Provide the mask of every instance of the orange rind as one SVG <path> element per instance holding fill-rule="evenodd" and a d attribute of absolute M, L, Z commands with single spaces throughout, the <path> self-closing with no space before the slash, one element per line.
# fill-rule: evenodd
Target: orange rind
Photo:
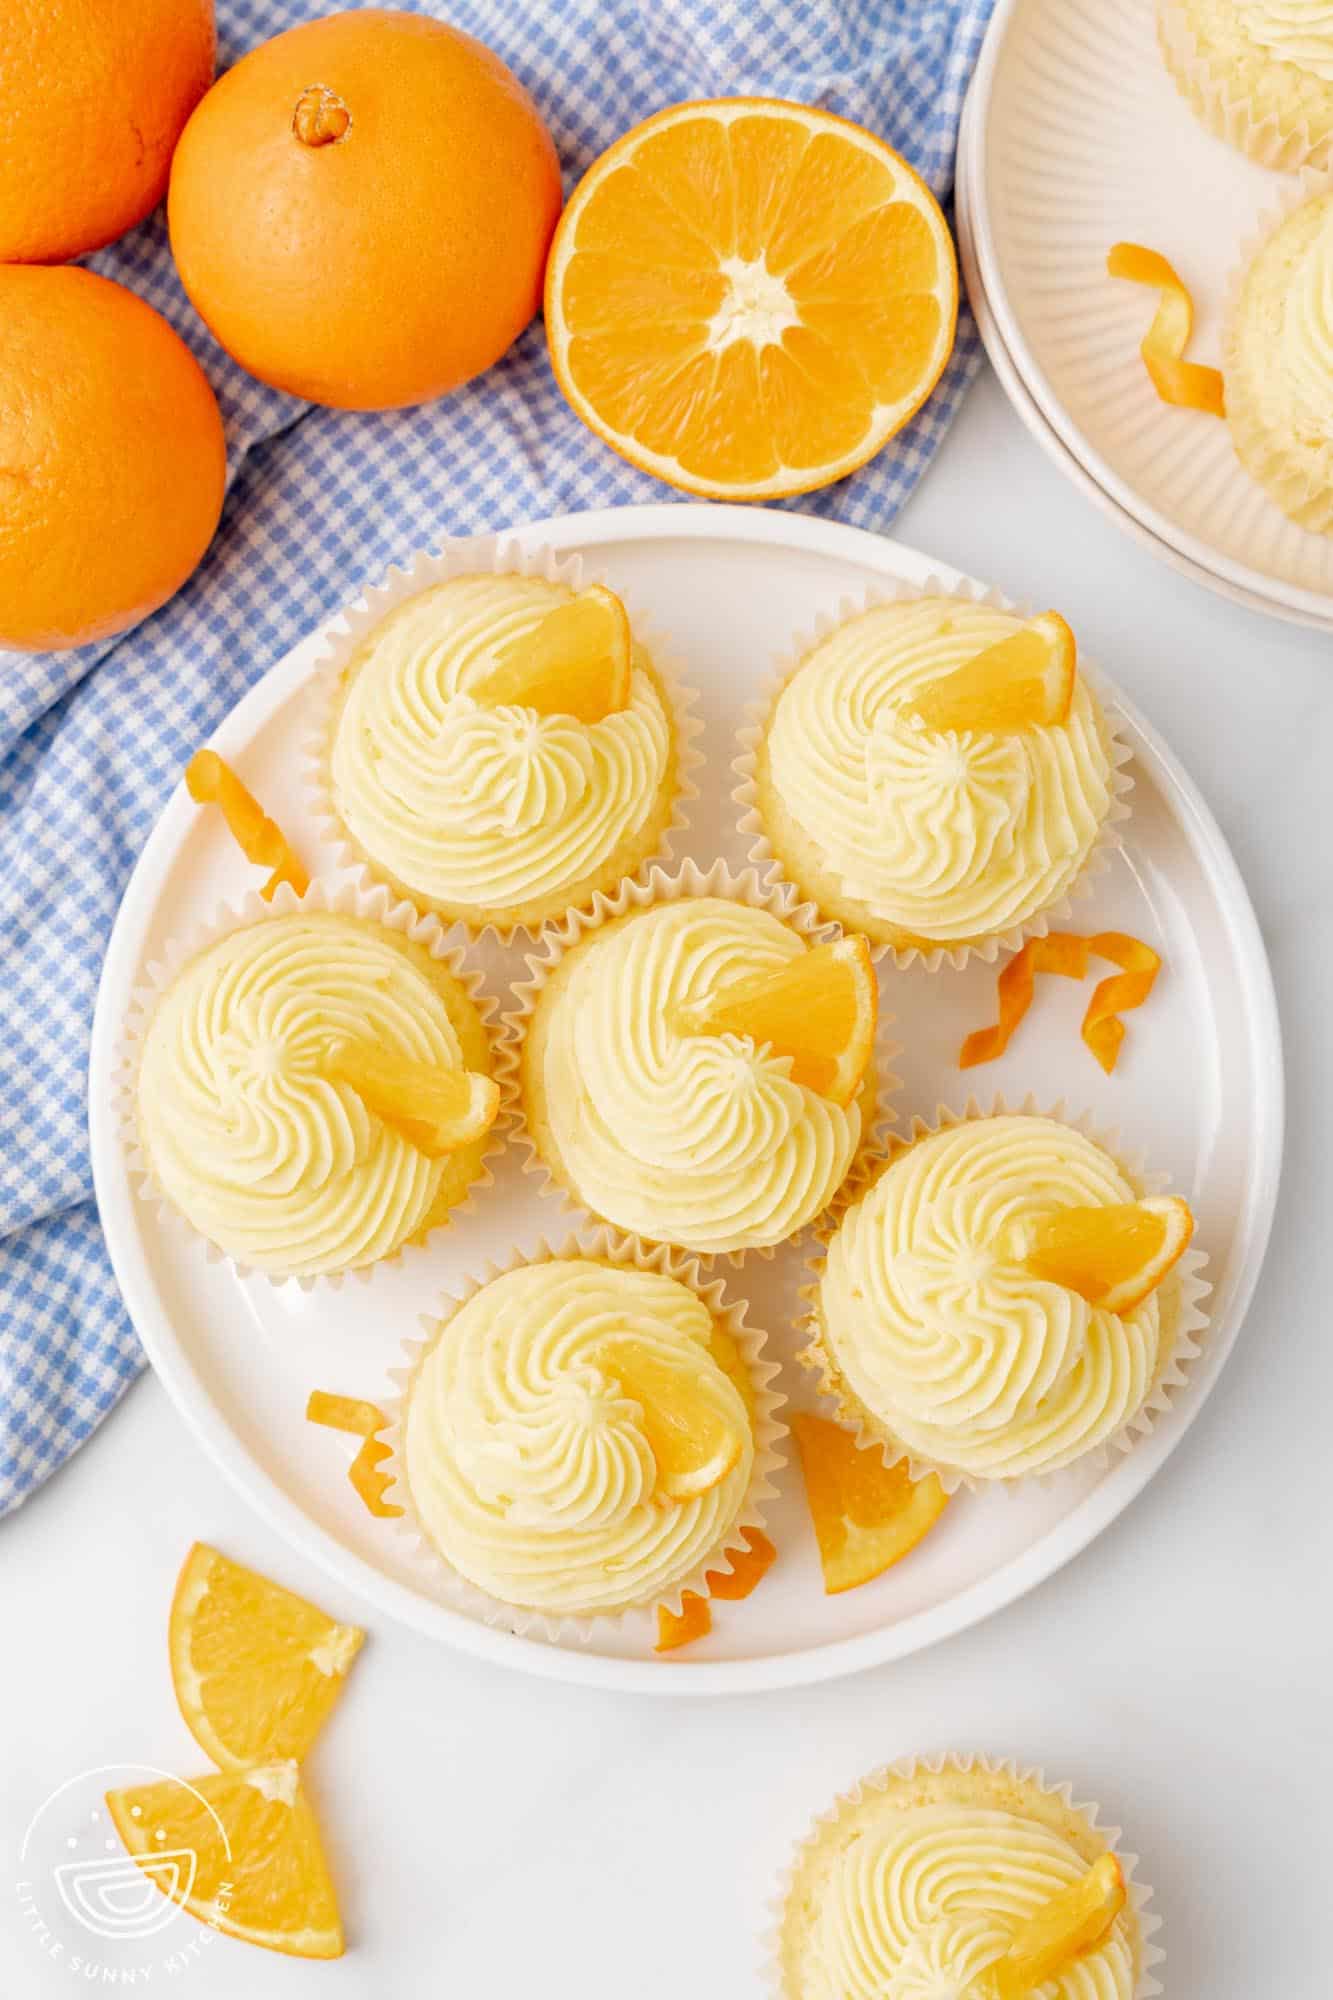
<path fill-rule="evenodd" d="M 672 1008 L 667 1024 L 685 1036 L 732 1034 L 747 1037 L 776 1056 L 791 1058 L 791 1079 L 846 1107 L 861 1089 L 872 1054 L 877 1014 L 877 986 L 867 941 L 859 935 L 812 947 L 770 972 L 729 984 Z"/>
<path fill-rule="evenodd" d="M 776 1559 L 777 1551 L 771 1540 L 758 1528 L 748 1527 L 741 1531 L 744 1547 L 726 1551 L 732 1565 L 731 1571 L 708 1570 L 705 1574 L 709 1597 L 719 1600 L 742 1601 L 752 1593 Z"/>
<path fill-rule="evenodd" d="M 1107 1852 L 1084 1875 L 1040 1907 L 1016 1929 L 1005 1953 L 987 1967 L 968 1987 L 968 2000 L 1023 2000 L 1057 1978 L 1084 1955 L 1102 1945 L 1127 1901 L 1127 1890 L 1118 1858 Z"/>
<path fill-rule="evenodd" d="M 661 1653 L 675 1650 L 707 1635 L 711 1628 L 711 1613 L 708 1600 L 697 1592 L 685 1591 L 682 1595 L 680 1613 L 675 1613 L 663 1604 L 657 1608 L 658 1635 L 654 1651 Z"/>
<path fill-rule="evenodd" d="M 329 1043 L 319 1057 L 319 1072 L 328 1082 L 346 1085 L 358 1095 L 369 1111 L 396 1130 L 428 1158 L 442 1158 L 486 1135 L 499 1113 L 500 1091 L 494 1078 L 461 1068 L 452 1070 L 411 1060 L 378 1045 L 343 1038 Z"/>
<path fill-rule="evenodd" d="M 1030 620 L 1011 635 L 983 649 L 955 671 L 930 683 L 903 708 L 935 731 L 1007 733 L 1061 725 L 1068 719 L 1076 678 L 1076 645 L 1072 631 L 1059 613 L 1045 612 Z"/>
<path fill-rule="evenodd" d="M 298 896 L 305 895 L 310 877 L 280 828 L 217 753 L 206 748 L 195 753 L 186 768 L 185 781 L 191 797 L 197 804 L 217 804 L 235 841 L 247 859 L 271 871 L 259 895 L 270 901 L 281 883 L 288 882 Z"/>
<path fill-rule="evenodd" d="M 1120 1315 L 1133 1311 L 1159 1286 L 1191 1242 L 1195 1222 L 1187 1202 L 1177 1197 L 1153 1197 L 1134 1202 L 1070 1207 L 1029 1218 L 1015 1226 L 1011 1248 L 1016 1260 L 1031 1276 L 1075 1292 L 1093 1306 Z"/>
<path fill-rule="evenodd" d="M 546 614 L 534 632 L 511 645 L 490 671 L 467 687 L 474 699 L 492 706 L 515 705 L 545 716 L 564 714 L 590 726 L 629 706 L 632 675 L 632 635 L 623 601 L 607 588 L 593 584 Z"/>
<path fill-rule="evenodd" d="M 1159 253 L 1135 243 L 1121 242 L 1113 246 L 1106 261 L 1109 275 L 1158 289 L 1160 295 L 1157 311 L 1139 350 L 1158 397 L 1167 404 L 1193 409 L 1218 417 L 1225 417 L 1224 379 L 1220 370 L 1183 359 L 1193 328 L 1193 301 L 1190 293 L 1169 261 Z"/>
<path fill-rule="evenodd" d="M 311 1392 L 306 1409 L 307 1420 L 363 1439 L 363 1444 L 348 1468 L 349 1481 L 369 1512 L 378 1518 L 400 1517 L 404 1509 L 385 1498 L 393 1477 L 382 1468 L 392 1456 L 391 1448 L 377 1435 L 387 1422 L 384 1413 L 373 1403 L 316 1390 Z"/>
<path fill-rule="evenodd" d="M 1162 959 L 1151 947 L 1124 933 L 1106 932 L 1088 936 L 1064 932 L 1053 932 L 1028 941 L 1000 972 L 997 982 L 999 1022 L 968 1034 L 960 1050 L 959 1067 L 965 1069 L 999 1058 L 1005 1051 L 1033 1001 L 1036 976 L 1043 972 L 1081 980 L 1087 974 L 1090 956 L 1101 956 L 1125 969 L 1098 983 L 1084 1017 L 1080 1034 L 1107 1074 L 1113 1071 L 1126 1032 L 1120 1015 L 1142 1004 L 1151 993 Z"/>
<path fill-rule="evenodd" d="M 948 1496 L 934 1473 L 914 1482 L 903 1462 L 887 1467 L 879 1450 L 861 1448 L 853 1435 L 827 1419 L 799 1411 L 790 1419 L 801 1461 L 806 1496 L 818 1544 L 826 1594 L 838 1594 L 873 1580 L 909 1553 L 934 1526 L 948 1503 Z"/>

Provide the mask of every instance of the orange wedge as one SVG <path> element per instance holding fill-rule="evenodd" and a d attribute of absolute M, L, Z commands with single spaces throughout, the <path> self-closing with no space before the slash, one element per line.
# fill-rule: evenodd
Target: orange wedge
<path fill-rule="evenodd" d="M 1016 1247 L 1021 1265 L 1034 1277 L 1058 1284 L 1082 1296 L 1092 1305 L 1117 1314 L 1127 1314 L 1144 1301 L 1178 1261 L 1191 1240 L 1194 1224 L 1191 1211 L 1184 1199 L 1162 1197 L 1130 1203 L 1063 1208 L 1018 1225 Z"/>
<path fill-rule="evenodd" d="M 806 1494 L 820 1552 L 826 1594 L 838 1594 L 872 1580 L 911 1551 L 938 1520 L 949 1499 L 935 1474 L 914 1482 L 903 1464 L 886 1467 L 879 1452 L 860 1448 L 852 1434 L 820 1416 L 798 1412 L 790 1419 L 799 1450 Z"/>
<path fill-rule="evenodd" d="M 198 1542 L 188 1554 L 178 1580 L 169 1620 L 169 1651 L 173 1684 L 182 1716 L 201 1748 L 222 1768 L 304 1756 L 339 1699 L 346 1673 L 365 1636 L 359 1628 L 337 1623 L 310 1603 Z"/>
<path fill-rule="evenodd" d="M 731 1412 L 720 1402 L 706 1396 L 695 1377 L 640 1342 L 627 1338 L 612 1338 L 598 1348 L 598 1362 L 618 1384 L 622 1394 L 640 1406 L 644 1433 L 656 1464 L 659 1494 L 668 1501 L 680 1502 L 708 1492 L 730 1474 L 741 1457 L 744 1441 Z"/>
<path fill-rule="evenodd" d="M 791 1078 L 846 1107 L 860 1091 L 872 1053 L 877 1013 L 877 986 L 867 941 L 859 935 L 811 948 L 768 973 L 732 983 L 672 1008 L 667 1021 L 676 1032 L 688 1036 L 736 1034 L 768 1047 L 774 1055 L 792 1058 Z"/>
<path fill-rule="evenodd" d="M 460 1068 L 452 1070 L 413 1061 L 370 1043 L 344 1039 L 330 1043 L 319 1059 L 320 1072 L 328 1081 L 346 1084 L 360 1096 L 366 1107 L 429 1158 L 440 1158 L 482 1137 L 490 1128 L 499 1112 L 500 1090 L 493 1078 Z"/>
<path fill-rule="evenodd" d="M 948 229 L 934 196 L 908 163 L 874 135 L 823 110 L 772 99 L 735 98 L 676 105 L 632 129 L 595 162 L 574 192 L 555 233 L 547 269 L 545 319 L 556 382 L 580 418 L 620 455 L 669 484 L 707 497 L 759 500 L 821 488 L 865 463 L 920 408 L 944 369 L 954 338 L 958 293 L 957 262 Z"/>
<path fill-rule="evenodd" d="M 979 652 L 956 671 L 932 683 L 903 708 L 935 730 L 1011 733 L 1034 727 L 1059 725 L 1067 721 L 1075 683 L 1076 649 L 1073 633 L 1059 613 L 1045 612 L 1027 622 L 1014 633 Z"/>
<path fill-rule="evenodd" d="M 332 1958 L 342 1954 L 344 1935 L 314 1816 L 302 1792 L 296 1762 L 280 1761 L 207 1775 L 187 1782 L 170 1779 L 105 1795 L 115 1829 L 130 1854 L 160 1891 L 172 1880 L 156 1867 L 159 1854 L 171 1852 L 191 1884 L 175 1898 L 188 1913 L 236 1938 L 297 1957 Z"/>
<path fill-rule="evenodd" d="M 968 1990 L 972 2000 L 1021 2000 L 1060 1975 L 1078 1959 L 1103 1943 L 1126 1902 L 1126 1887 L 1119 1861 L 1108 1852 L 1074 1883 L 1044 1904 L 1016 1930 L 1004 1955 L 985 1968 Z"/>
<path fill-rule="evenodd" d="M 564 714 L 590 725 L 628 706 L 631 691 L 632 641 L 628 617 L 622 601 L 610 590 L 594 584 L 551 611 L 532 634 L 511 645 L 490 671 L 468 687 L 475 700 L 494 705 L 519 705 L 542 715 Z"/>

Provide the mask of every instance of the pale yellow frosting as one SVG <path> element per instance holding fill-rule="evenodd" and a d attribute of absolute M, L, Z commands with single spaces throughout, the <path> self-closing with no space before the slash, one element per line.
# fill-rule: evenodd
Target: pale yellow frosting
<path fill-rule="evenodd" d="M 1333 82 L 1333 0 L 1234 0 L 1236 15 L 1250 40 L 1270 53 L 1326 81 Z"/>
<path fill-rule="evenodd" d="M 1035 1279 L 1006 1257 L 1001 1246 L 1010 1224 L 1053 1207 L 1132 1202 L 1139 1194 L 1111 1156 L 1085 1135 L 1053 1118 L 1016 1114 L 968 1121 L 920 1139 L 891 1162 L 872 1189 L 849 1211 L 832 1241 L 818 1293 L 822 1334 L 840 1377 L 882 1432 L 921 1460 L 987 1480 L 1054 1471 L 1121 1431 L 1144 1405 L 1168 1355 L 1160 1290 L 1123 1317 L 1095 1307 L 1060 1285 Z"/>
<path fill-rule="evenodd" d="M 586 939 L 543 1005 L 546 1115 L 566 1179 L 594 1212 L 629 1231 L 705 1253 L 775 1245 L 823 1210 L 845 1177 L 861 1136 L 861 1113 L 855 1104 L 844 1109 L 790 1077 L 790 1059 L 776 1057 L 744 1036 L 682 1036 L 667 1023 L 670 1006 L 793 960 L 807 948 L 803 939 L 774 915 L 730 900 L 686 897 L 635 914 Z"/>
<path fill-rule="evenodd" d="M 1080 676 L 1067 724 L 1006 735 L 931 730 L 901 712 L 904 702 L 1019 626 L 1009 613 L 938 597 L 879 606 L 845 622 L 811 649 L 775 704 L 766 742 L 771 786 L 793 821 L 816 846 L 846 895 L 904 934 L 943 944 L 1006 932 L 1063 896 L 1085 863 L 1112 803 L 1111 767 L 1104 727 L 1095 699 Z"/>
<path fill-rule="evenodd" d="M 505 1603 L 570 1615 L 656 1602 L 717 1550 L 738 1520 L 755 1464 L 753 1438 L 744 1398 L 708 1350 L 715 1322 L 698 1295 L 668 1276 L 572 1258 L 521 1267 L 490 1282 L 448 1319 L 413 1381 L 405 1429 L 406 1473 L 414 1507 L 430 1539 L 461 1575 Z M 679 1370 L 691 1393 L 723 1411 L 746 1442 L 737 1466 L 711 1490 L 678 1504 L 662 1498 L 640 1407 L 622 1391 L 603 1354 L 607 1341 L 629 1338 Z"/>
<path fill-rule="evenodd" d="M 399 605 L 367 638 L 350 667 L 330 757 L 330 783 L 336 812 L 364 853 L 409 889 L 445 906 L 494 910 L 530 905 L 593 876 L 653 813 L 670 772 L 673 753 L 672 720 L 636 646 L 629 706 L 594 724 L 475 700 L 469 690 L 494 666 L 497 653 L 532 631 L 571 592 L 536 577 L 477 575 L 454 578 Z"/>
<path fill-rule="evenodd" d="M 334 914 L 311 912 L 261 921 L 224 937 L 184 966 L 159 1000 L 145 1036 L 137 1089 L 139 1136 L 158 1186 L 206 1238 L 244 1264 L 272 1273 L 309 1275 L 367 1264 L 392 1253 L 430 1219 L 448 1166 L 429 1159 L 368 1111 L 353 1089 L 317 1075 L 319 1056 L 337 1036 L 372 1040 L 417 1062 L 461 1067 L 464 1054 L 438 987 L 421 964 L 376 924 Z"/>
<path fill-rule="evenodd" d="M 1333 204 L 1326 202 L 1321 224 L 1301 255 L 1286 297 L 1276 358 L 1278 376 L 1285 383 L 1289 405 L 1285 420 L 1297 436 L 1316 438 L 1325 445 L 1333 442 Z"/>

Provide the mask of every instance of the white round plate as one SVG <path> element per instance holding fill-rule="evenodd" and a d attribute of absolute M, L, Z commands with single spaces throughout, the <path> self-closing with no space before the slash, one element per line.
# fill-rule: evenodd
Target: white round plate
<path fill-rule="evenodd" d="M 1141 242 L 1166 254 L 1190 288 L 1197 311 L 1190 358 L 1217 365 L 1228 290 L 1245 249 L 1297 182 L 1256 164 L 1205 130 L 1176 88 L 1156 44 L 1154 0 L 1123 0 L 1092 7 L 1084 0 L 999 0 L 973 82 L 975 163 L 968 216 L 987 299 L 1009 353 L 1045 418 L 1095 482 L 1123 509 L 1192 563 L 1270 602 L 1325 620 L 1333 609 L 1333 540 L 1296 526 L 1240 466 L 1225 422 L 1159 402 L 1137 351 L 1155 306 L 1150 290 L 1106 275 L 1106 254 L 1117 239 Z"/>
<path fill-rule="evenodd" d="M 135 1192 L 112 1109 L 118 1042 L 130 995 L 167 938 L 255 880 L 214 815 L 175 792 L 133 872 L 110 942 L 93 1029 L 90 1129 L 97 1196 L 118 1280 L 157 1373 L 204 1444 L 274 1528 L 383 1612 L 487 1658 L 558 1678 L 663 1693 L 742 1690 L 813 1681 L 910 1653 L 1014 1600 L 1086 1545 L 1145 1485 L 1199 1409 L 1240 1327 L 1268 1237 L 1278 1178 L 1283 1113 L 1279 1033 L 1267 961 L 1249 901 L 1223 838 L 1183 769 L 1147 725 L 1119 702 L 1137 781 L 1125 844 L 1083 908 L 1082 926 L 1128 930 L 1160 948 L 1166 965 L 1148 1008 L 1133 1017 L 1117 1074 L 1107 1079 L 1077 1036 L 1086 995 L 1069 981 L 1049 981 L 1003 1061 L 962 1078 L 954 1065 L 964 1033 L 994 1017 L 994 970 L 886 973 L 881 988 L 904 1047 L 899 1117 L 995 1092 L 1087 1110 L 1166 1171 L 1193 1203 L 1216 1290 L 1205 1350 L 1171 1412 L 1146 1440 L 1104 1472 L 1078 1467 L 1031 1491 L 959 1497 L 919 1550 L 868 1587 L 826 1598 L 796 1468 L 788 1466 L 771 1524 L 781 1560 L 748 1602 L 717 1607 L 712 1635 L 680 1657 L 654 1658 L 652 1614 L 639 1612 L 583 1644 L 562 1646 L 488 1627 L 441 1603 L 403 1536 L 366 1514 L 345 1477 L 353 1443 L 303 1420 L 312 1387 L 380 1399 L 403 1338 L 442 1287 L 562 1226 L 556 1206 L 535 1196 L 512 1148 L 474 1214 L 422 1253 L 333 1291 L 241 1279 Z M 887 579 L 960 581 L 954 572 L 888 540 L 786 511 L 681 505 L 592 513 L 529 526 L 519 539 L 583 551 L 590 567 L 646 610 L 702 690 L 708 762 L 687 848 L 699 860 L 744 858 L 730 795 L 736 727 L 778 655 L 817 618 Z M 303 698 L 318 637 L 280 661 L 235 709 L 213 739 L 308 856 L 316 849 L 300 783 Z M 733 1277 L 783 1358 L 791 1360 L 802 1244 Z M 482 954 L 494 986 L 522 970 L 519 952 Z M 806 1377 L 789 1366 L 785 1386 L 797 1401 L 810 1400 Z"/>

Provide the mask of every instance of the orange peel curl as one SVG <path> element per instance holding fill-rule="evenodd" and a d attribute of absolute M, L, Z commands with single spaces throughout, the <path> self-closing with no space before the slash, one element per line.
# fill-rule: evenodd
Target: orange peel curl
<path fill-rule="evenodd" d="M 1128 934 L 1110 931 L 1087 936 L 1059 931 L 1028 941 L 1002 970 L 996 983 L 1000 1017 L 994 1025 L 969 1033 L 960 1049 L 959 1066 L 963 1070 L 1002 1056 L 1032 1003 L 1037 973 L 1051 973 L 1078 979 L 1086 976 L 1091 957 L 1105 958 L 1122 969 L 1097 984 L 1083 1019 L 1081 1037 L 1107 1074 L 1113 1072 L 1126 1031 L 1121 1015 L 1143 1004 L 1151 992 L 1162 962 L 1156 950 Z"/>
<path fill-rule="evenodd" d="M 392 1477 L 382 1469 L 385 1460 L 391 1457 L 391 1449 L 378 1435 L 388 1421 L 383 1411 L 369 1400 L 355 1399 L 316 1390 L 311 1392 L 306 1408 L 307 1420 L 338 1431 L 361 1437 L 364 1443 L 348 1468 L 348 1478 L 369 1512 L 378 1518 L 394 1518 L 404 1513 L 402 1507 L 387 1500 L 386 1495 Z"/>
<path fill-rule="evenodd" d="M 1169 261 L 1159 253 L 1139 244 L 1119 241 L 1107 254 L 1108 275 L 1156 288 L 1160 295 L 1157 311 L 1140 349 L 1146 370 L 1161 401 L 1220 417 L 1225 415 L 1224 379 L 1220 370 L 1183 359 L 1192 333 L 1194 312 L 1192 296 Z"/>
<path fill-rule="evenodd" d="M 272 871 L 259 894 L 266 901 L 271 900 L 280 884 L 287 881 L 299 897 L 309 888 L 309 874 L 276 822 L 269 817 L 227 763 L 214 750 L 197 750 L 187 766 L 184 779 L 191 798 L 198 804 L 217 804 L 231 834 L 247 859 Z"/>

